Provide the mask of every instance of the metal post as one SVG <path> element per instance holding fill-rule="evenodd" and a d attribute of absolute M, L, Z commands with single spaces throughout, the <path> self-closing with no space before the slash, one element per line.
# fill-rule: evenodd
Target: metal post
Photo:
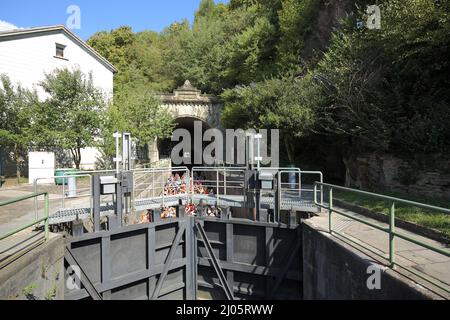
<path fill-rule="evenodd" d="M 38 211 L 38 201 L 37 197 L 34 197 L 35 216 L 35 220 L 38 220 L 39 216 Z M 34 193 L 37 193 L 37 179 L 35 179 L 34 182 Z"/>
<path fill-rule="evenodd" d="M 100 231 L 100 181 L 100 177 L 97 173 L 95 176 L 94 174 L 92 178 L 93 180 L 93 189 L 92 193 L 93 199 L 93 212 L 91 212 L 92 216 L 93 216 L 94 228 L 94 232 L 96 232 Z"/>
<path fill-rule="evenodd" d="M 276 211 L 274 215 L 275 222 L 279 222 L 280 220 L 281 202 L 282 195 L 281 194 L 281 175 L 282 174 L 278 173 L 278 181 L 276 199 Z"/>
<path fill-rule="evenodd" d="M 186 267 L 186 294 L 187 300 L 197 300 L 197 269 L 196 271 L 197 263 L 197 252 L 195 246 L 197 240 L 195 234 L 194 228 L 195 224 L 194 217 L 187 216 L 186 219 L 187 226 L 185 231 L 186 251 L 187 260 Z"/>
<path fill-rule="evenodd" d="M 314 204 L 317 204 L 317 186 L 315 183 L 313 186 L 313 190 Z"/>
<path fill-rule="evenodd" d="M 329 233 L 332 233 L 332 217 L 333 199 L 333 191 L 332 187 L 330 187 L 329 192 L 329 203 L 328 207 L 329 213 Z"/>
<path fill-rule="evenodd" d="M 216 190 L 217 188 L 216 193 L 216 204 L 218 207 L 219 203 L 219 170 L 217 170 L 216 173 Z"/>
<path fill-rule="evenodd" d="M 323 184 L 322 186 L 323 180 L 323 176 L 324 175 L 320 174 L 320 180 L 321 184 L 320 188 L 321 198 L 320 196 L 321 200 L 321 204 L 323 207 Z"/>
<path fill-rule="evenodd" d="M 256 156 L 257 164 L 257 169 L 259 172 L 260 168 L 260 163 L 262 160 L 262 158 L 260 154 L 260 140 L 262 139 L 262 135 L 261 134 L 257 134 L 254 136 L 256 140 L 257 138 L 257 158 Z"/>
<path fill-rule="evenodd" d="M 131 170 L 131 137 L 130 133 L 123 133 L 122 136 L 122 164 L 123 170 Z"/>
<path fill-rule="evenodd" d="M 123 180 L 123 172 L 118 175 L 117 174 L 118 182 L 116 186 L 116 199 L 115 204 L 116 202 L 116 207 L 115 228 L 119 228 L 122 227 L 123 221 L 123 217 L 124 201 L 123 203 L 124 198 L 122 186 Z"/>
<path fill-rule="evenodd" d="M 65 208 L 65 174 L 63 171 L 62 176 L 62 208 Z"/>
<path fill-rule="evenodd" d="M 395 248 L 394 244 L 395 238 L 395 202 L 393 201 L 390 208 L 389 229 L 389 257 L 390 267 L 393 268 L 395 264 Z"/>
<path fill-rule="evenodd" d="M 47 241 L 49 238 L 49 194 L 47 193 L 45 193 L 44 198 L 45 196 L 44 211 L 45 221 L 44 232 L 45 240 Z"/>
<path fill-rule="evenodd" d="M 119 170 L 119 166 L 120 162 L 119 155 L 119 139 L 121 136 L 119 132 L 115 132 L 113 135 L 114 139 L 115 137 L 116 153 L 116 158 L 115 156 L 114 160 L 116 164 L 116 171 L 118 174 Z"/>
<path fill-rule="evenodd" d="M 161 175 L 162 181 L 162 206 L 165 207 L 165 195 L 164 197 L 165 189 L 164 176 L 163 172 L 164 172 L 163 170 Z"/>
<path fill-rule="evenodd" d="M 223 170 L 224 178 L 224 195 L 227 195 L 227 187 L 226 174 L 226 170 L 224 166 Z"/>

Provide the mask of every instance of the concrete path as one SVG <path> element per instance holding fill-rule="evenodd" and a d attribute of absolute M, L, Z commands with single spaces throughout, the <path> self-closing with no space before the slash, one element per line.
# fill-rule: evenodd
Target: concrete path
<path fill-rule="evenodd" d="M 450 293 L 438 287 L 440 286 L 450 290 L 450 258 L 397 237 L 395 240 L 395 262 L 401 265 L 394 267 L 398 272 L 412 278 L 424 287 L 436 289 L 441 294 L 450 299 Z M 363 251 L 383 264 L 388 266 L 389 248 L 389 234 L 333 212 L 332 214 L 332 229 L 336 237 L 350 244 Z M 438 248 L 450 250 L 443 244 L 397 227 L 396 232 L 416 239 Z M 328 211 L 324 210 L 319 216 L 311 219 L 314 224 L 317 228 L 327 232 L 329 231 L 329 222 Z M 341 208 L 335 207 L 339 211 L 368 221 L 376 225 L 386 228 L 387 224 Z M 437 283 L 437 286 L 404 269 L 403 267 L 409 268 L 414 271 Z M 386 258 L 376 258 L 376 255 L 368 251 L 369 249 Z"/>
<path fill-rule="evenodd" d="M 29 199 L 16 203 L 0 207 L 0 236 L 20 227 L 28 224 L 36 220 L 35 205 L 35 201 L 37 201 L 38 213 L 38 217 L 41 218 L 44 216 L 44 196 L 41 196 L 36 199 Z M 50 213 L 55 212 L 62 207 L 62 199 L 63 191 L 62 186 L 57 186 L 53 184 L 47 185 L 38 185 L 38 192 L 49 192 L 49 209 Z M 88 183 L 77 182 L 77 198 L 69 198 L 65 197 L 64 202 L 65 207 L 89 206 L 90 200 L 88 196 L 90 194 Z M 31 194 L 34 193 L 34 187 L 30 184 L 6 188 L 0 188 L 0 202 Z"/>

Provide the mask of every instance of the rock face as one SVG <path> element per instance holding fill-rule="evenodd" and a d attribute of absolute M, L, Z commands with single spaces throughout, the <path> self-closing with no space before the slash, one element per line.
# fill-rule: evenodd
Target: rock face
<path fill-rule="evenodd" d="M 413 159 L 403 159 L 387 154 L 366 154 L 351 158 L 344 159 L 346 166 L 346 186 L 367 189 L 379 187 L 392 191 L 421 195 L 429 197 L 441 197 L 450 198 L 450 156 L 446 156 L 437 154 L 431 155 L 421 155 L 417 156 Z"/>

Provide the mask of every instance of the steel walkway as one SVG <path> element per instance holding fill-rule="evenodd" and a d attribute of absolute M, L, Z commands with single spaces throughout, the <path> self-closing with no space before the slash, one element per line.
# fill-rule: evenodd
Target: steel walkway
<path fill-rule="evenodd" d="M 180 202 L 185 205 L 189 200 L 186 194 L 171 196 L 162 196 L 139 199 L 134 201 L 134 208 L 137 212 L 152 209 L 156 209 L 163 207 L 177 206 Z M 191 198 L 193 203 L 198 204 L 203 200 L 207 205 L 215 205 L 237 207 L 245 207 L 245 201 L 244 196 L 238 195 L 220 195 L 220 197 L 213 195 L 194 194 Z M 91 207 L 81 207 L 79 208 L 63 208 L 50 215 L 49 223 L 52 224 L 66 223 L 74 221 L 87 219 L 91 217 Z M 289 211 L 317 212 L 317 208 L 314 204 L 312 199 L 296 197 L 291 195 L 284 195 L 281 200 L 281 209 Z M 274 209 L 275 201 L 274 197 L 261 197 L 261 207 L 264 209 Z M 114 205 L 110 203 L 101 205 L 101 217 L 114 215 Z"/>

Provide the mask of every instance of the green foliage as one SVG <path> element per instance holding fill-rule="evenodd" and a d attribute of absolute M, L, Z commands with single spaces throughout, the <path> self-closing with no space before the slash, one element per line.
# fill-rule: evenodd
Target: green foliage
<path fill-rule="evenodd" d="M 38 286 L 35 282 L 31 283 L 22 289 L 22 293 L 27 299 L 28 300 L 37 300 L 37 298 L 34 294 L 34 292 L 37 288 Z"/>
<path fill-rule="evenodd" d="M 410 153 L 448 152 L 450 139 L 449 78 L 450 5 L 447 1 L 421 0 L 388 0 L 380 2 L 381 12 L 381 30 L 356 27 L 356 20 L 366 21 L 366 5 L 373 3 L 365 0 L 351 1 L 334 4 L 328 1 L 298 0 L 230 0 L 228 4 L 217 4 L 212 0 L 202 0 L 192 26 L 185 20 L 174 23 L 159 34 L 148 31 L 134 34 L 129 27 L 97 33 L 88 42 L 120 69 L 115 82 L 115 96 L 118 97 L 131 89 L 144 88 L 151 91 L 170 91 L 183 83 L 186 79 L 205 92 L 221 95 L 225 106 L 223 117 L 225 124 L 232 127 L 279 127 L 292 134 L 283 134 L 287 150 L 293 139 L 302 139 L 311 135 L 328 135 L 348 152 L 371 151 Z M 323 26 L 323 17 L 330 17 L 351 7 L 356 8 L 334 31 L 328 47 L 310 57 L 316 48 L 305 48 L 322 30 L 313 30 L 313 26 Z M 337 23 L 326 23 L 329 28 Z M 324 9 L 323 15 L 317 16 Z"/>
<path fill-rule="evenodd" d="M 282 8 L 278 12 L 280 36 L 280 40 L 277 46 L 278 52 L 278 59 L 277 63 L 280 70 L 289 70 L 293 69 L 301 63 L 300 59 L 301 53 L 304 48 L 304 41 L 306 37 L 311 30 L 313 21 L 317 13 L 321 1 L 313 0 L 286 0 L 282 2 Z"/>
<path fill-rule="evenodd" d="M 15 87 L 13 85 L 6 75 L 0 75 L 1 86 L 0 87 L 0 145 L 5 147 L 6 146 L 17 145 L 19 148 L 27 145 L 30 138 L 27 131 L 30 123 L 30 111 L 28 107 L 31 104 L 35 103 L 37 100 L 35 93 L 25 90 L 19 86 Z"/>
<path fill-rule="evenodd" d="M 378 30 L 358 29 L 353 26 L 343 28 L 334 35 L 329 49 L 325 54 L 316 71 L 316 77 L 323 87 L 323 93 L 329 97 L 329 103 L 318 107 L 318 113 L 326 132 L 352 137 L 351 147 L 358 145 L 368 149 L 410 154 L 414 153 L 443 152 L 448 151 L 450 134 L 450 114 L 449 110 L 450 84 L 448 76 L 450 70 L 448 60 L 450 44 L 450 13 L 448 4 L 437 5 L 433 0 L 391 0 L 381 4 L 382 20 L 382 28 Z M 361 13 L 361 21 L 365 19 Z"/>
<path fill-rule="evenodd" d="M 58 69 L 44 76 L 46 77 L 40 84 L 49 96 L 44 103 L 40 104 L 36 111 L 36 118 L 32 128 L 34 135 L 33 142 L 42 147 L 57 147 L 63 149 L 70 150 L 77 169 L 81 161 L 81 149 L 87 147 L 96 146 L 96 137 L 99 137 L 101 120 L 106 107 L 104 98 L 101 92 L 94 87 L 91 75 L 87 77 L 79 70 Z"/>
<path fill-rule="evenodd" d="M 173 80 L 167 77 L 163 63 L 163 53 L 161 39 L 156 32 L 149 31 L 145 31 L 138 33 L 134 33 L 130 27 L 124 26 L 109 32 L 103 31 L 95 34 L 86 42 L 112 63 L 118 70 L 114 83 L 114 92 L 120 92 L 123 86 L 136 85 L 142 85 L 151 90 L 158 90 L 162 91 L 167 90 L 173 87 Z"/>
<path fill-rule="evenodd" d="M 104 161 L 112 158 L 115 154 L 115 141 L 112 136 L 114 132 L 130 132 L 133 138 L 137 139 L 138 146 L 143 146 L 148 143 L 153 141 L 156 137 L 164 139 L 170 137 L 174 124 L 173 117 L 169 111 L 161 106 L 161 101 L 151 92 L 142 87 L 133 88 L 129 87 L 116 96 L 114 104 L 109 107 L 107 111 L 107 115 L 102 124 L 102 136 L 101 147 L 103 154 Z"/>
<path fill-rule="evenodd" d="M 221 97 L 226 105 L 222 115 L 222 121 L 225 126 L 231 128 L 280 129 L 284 145 L 287 151 L 290 162 L 293 163 L 294 159 L 292 152 L 292 144 L 295 139 L 303 137 L 311 133 L 315 122 L 315 117 L 314 106 L 320 102 L 321 96 L 317 94 L 318 90 L 317 86 L 312 80 L 311 76 L 307 76 L 302 78 L 296 78 L 291 73 L 280 78 L 274 78 L 247 86 L 243 86 L 232 89 L 225 90 Z"/>
<path fill-rule="evenodd" d="M 161 101 L 152 93 L 138 88 L 121 94 L 118 98 L 112 109 L 112 114 L 111 119 L 116 125 L 121 132 L 129 132 L 138 140 L 140 145 L 147 143 L 156 137 L 165 138 L 170 137 L 173 126 L 173 117 L 168 110 L 161 107 Z"/>
<path fill-rule="evenodd" d="M 16 163 L 17 170 L 17 178 L 20 182 L 21 169 L 21 163 L 23 162 L 27 147 L 30 143 L 32 138 L 32 134 L 29 129 L 31 125 L 31 119 L 32 111 L 39 102 L 36 93 L 26 90 L 19 86 L 15 87 L 6 75 L 0 75 L 0 148 L 6 148 L 13 152 Z"/>

